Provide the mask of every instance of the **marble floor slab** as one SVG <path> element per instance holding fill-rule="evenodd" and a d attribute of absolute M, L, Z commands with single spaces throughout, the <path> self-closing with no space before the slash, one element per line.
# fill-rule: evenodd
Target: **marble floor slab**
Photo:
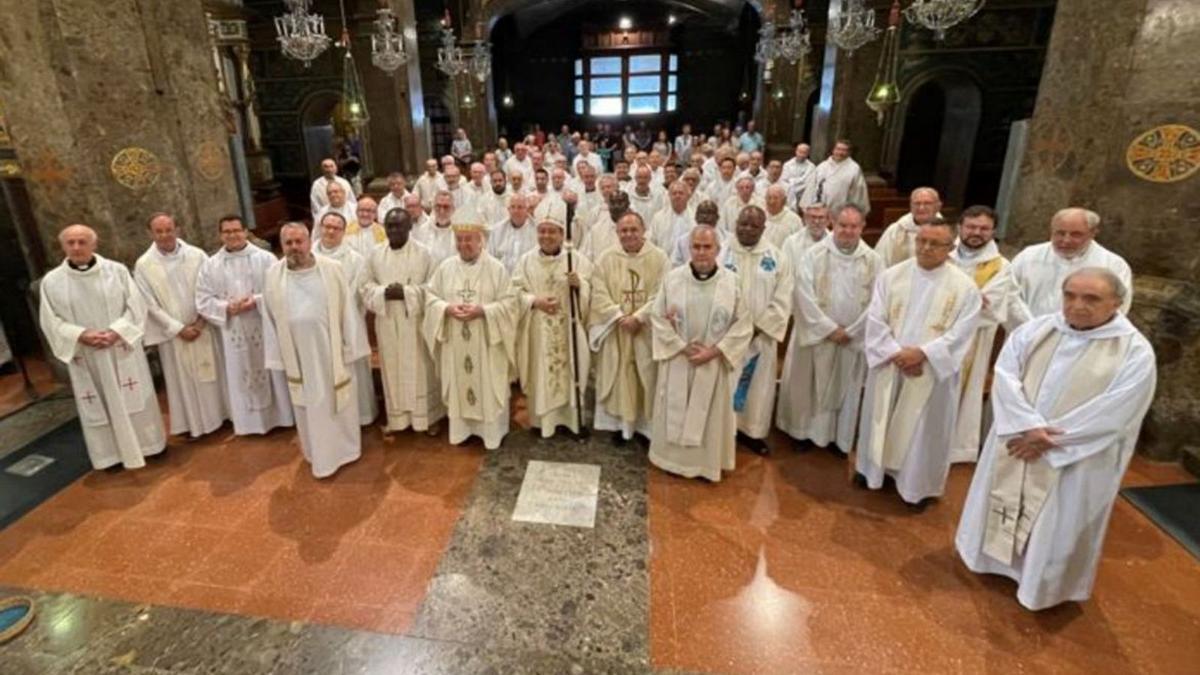
<path fill-rule="evenodd" d="M 514 521 L 589 528 L 594 528 L 601 469 L 599 465 L 540 461 L 534 460 L 529 462 L 512 517 Z"/>

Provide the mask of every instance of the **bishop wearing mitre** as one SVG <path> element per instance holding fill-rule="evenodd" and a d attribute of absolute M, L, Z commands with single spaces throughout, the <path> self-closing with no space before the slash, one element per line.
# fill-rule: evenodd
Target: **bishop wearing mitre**
<path fill-rule="evenodd" d="M 450 443 L 460 444 L 472 436 L 479 436 L 488 450 L 498 449 L 509 429 L 510 368 L 515 327 L 506 298 L 510 278 L 501 262 L 487 253 L 485 243 L 487 226 L 472 205 L 455 210 L 453 222 L 456 254 L 439 265 L 427 284 L 423 333 L 439 369 L 443 401 L 448 412 Z"/>

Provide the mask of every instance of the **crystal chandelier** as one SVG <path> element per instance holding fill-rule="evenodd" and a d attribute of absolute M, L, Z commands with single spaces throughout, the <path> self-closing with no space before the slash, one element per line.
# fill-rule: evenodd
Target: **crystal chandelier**
<path fill-rule="evenodd" d="M 828 25 L 827 38 L 843 50 L 851 53 L 877 38 L 882 31 L 875 26 L 875 10 L 864 6 L 863 0 L 846 0 L 843 10 L 837 11 L 831 3 Z"/>
<path fill-rule="evenodd" d="M 377 18 L 374 23 L 376 32 L 371 36 L 372 63 L 385 72 L 392 73 L 407 62 L 407 55 L 404 50 L 402 33 L 396 29 L 396 20 L 390 8 L 380 8 L 377 13 Z"/>
<path fill-rule="evenodd" d="M 469 66 L 469 70 L 476 80 L 482 84 L 486 82 L 491 73 L 492 63 L 489 43 L 480 41 L 476 43 L 472 50 Z"/>
<path fill-rule="evenodd" d="M 792 10 L 787 23 L 777 27 L 773 21 L 765 21 L 760 29 L 754 57 L 756 61 L 764 66 L 763 82 L 770 82 L 774 62 L 779 59 L 783 59 L 794 65 L 809 53 L 811 46 L 810 34 L 802 9 L 797 8 Z"/>
<path fill-rule="evenodd" d="M 453 31 L 449 24 L 449 12 L 443 24 L 441 41 L 442 45 L 438 50 L 436 67 L 443 73 L 452 78 L 466 71 L 467 65 L 464 50 L 457 45 Z"/>
<path fill-rule="evenodd" d="M 285 56 L 304 62 L 306 68 L 310 66 L 311 62 L 327 49 L 331 41 L 325 31 L 324 19 L 320 14 L 308 14 L 310 0 L 284 0 L 290 12 L 274 19 L 278 42 Z"/>
<path fill-rule="evenodd" d="M 884 35 L 882 48 L 874 82 L 866 100 L 867 106 L 877 113 L 879 125 L 883 124 L 886 113 L 900 101 L 900 92 L 897 80 L 899 31 L 901 23 L 901 14 L 899 0 L 894 0 L 889 13 L 888 27 Z"/>
<path fill-rule="evenodd" d="M 946 30 L 973 16 L 982 8 L 986 0 L 915 0 L 904 12 L 904 16 L 908 21 L 933 31 L 935 40 L 940 41 L 944 40 Z"/>

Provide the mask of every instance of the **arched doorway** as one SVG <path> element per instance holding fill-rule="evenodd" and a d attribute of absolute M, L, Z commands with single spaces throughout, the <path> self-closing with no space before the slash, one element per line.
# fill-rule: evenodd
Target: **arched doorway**
<path fill-rule="evenodd" d="M 302 104 L 300 114 L 307 172 L 311 178 L 316 177 L 319 172 L 319 166 L 322 159 L 335 156 L 333 115 L 340 99 L 339 93 L 335 91 L 322 91 L 311 94 Z"/>
<path fill-rule="evenodd" d="M 980 86 L 969 73 L 957 69 L 940 69 L 916 78 L 905 87 L 894 127 L 888 137 L 884 166 L 894 168 L 897 187 L 905 191 L 923 185 L 931 185 L 940 191 L 944 203 L 957 206 L 962 204 L 970 174 L 982 110 L 982 96 Z"/>

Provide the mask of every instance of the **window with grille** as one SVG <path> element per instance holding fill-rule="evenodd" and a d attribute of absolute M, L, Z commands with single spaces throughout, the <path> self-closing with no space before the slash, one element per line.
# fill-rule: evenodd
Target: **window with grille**
<path fill-rule="evenodd" d="M 648 115 L 676 111 L 678 99 L 678 56 L 663 52 L 630 54 L 597 55 L 575 60 L 574 109 L 576 114 L 598 117 L 614 117 L 624 115 Z"/>

